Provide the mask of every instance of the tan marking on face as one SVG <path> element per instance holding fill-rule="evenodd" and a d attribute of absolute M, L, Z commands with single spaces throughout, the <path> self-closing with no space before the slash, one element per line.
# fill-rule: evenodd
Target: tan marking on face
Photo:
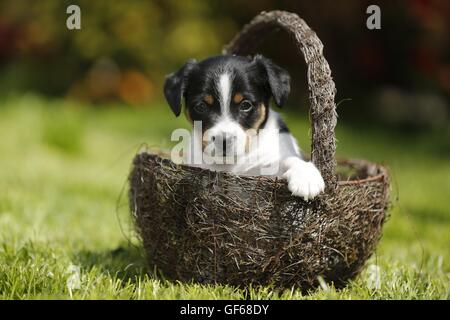
<path fill-rule="evenodd" d="M 253 129 L 258 130 L 264 121 L 264 120 L 266 116 L 267 109 L 265 105 L 261 103 L 259 106 L 258 111 L 258 117 L 257 119 L 252 127 Z"/>
<path fill-rule="evenodd" d="M 207 95 L 203 98 L 204 102 L 206 102 L 208 105 L 212 105 L 214 103 L 214 99 L 212 95 Z"/>
<path fill-rule="evenodd" d="M 238 104 L 239 103 L 243 100 L 243 95 L 239 92 L 235 94 L 233 99 L 234 103 Z"/>
<path fill-rule="evenodd" d="M 254 143 L 258 141 L 257 137 L 258 135 L 258 130 L 256 130 L 252 128 L 251 128 L 247 130 L 246 131 L 245 152 L 248 153 L 250 153 L 254 146 Z M 257 145 L 256 146 L 257 148 Z"/>
<path fill-rule="evenodd" d="M 251 143 L 252 137 L 249 135 L 246 136 L 245 149 L 245 153 L 247 153 L 248 154 L 250 150 Z"/>
<path fill-rule="evenodd" d="M 211 128 L 207 126 L 205 126 L 202 122 L 202 132 L 201 137 L 199 137 L 201 141 L 202 147 L 202 151 L 205 151 L 205 148 L 209 145 L 215 142 L 212 141 L 207 139 L 203 139 L 207 136 L 205 136 L 205 132 L 209 130 Z"/>
<path fill-rule="evenodd" d="M 202 140 L 202 151 L 205 151 L 205 148 L 209 145 L 210 141 L 208 141 Z"/>
<path fill-rule="evenodd" d="M 257 111 L 258 113 L 258 117 L 254 124 L 251 128 L 246 131 L 245 152 L 249 153 L 252 146 L 253 141 L 253 137 L 258 134 L 258 131 L 260 127 L 264 121 L 266 116 L 267 110 L 266 106 L 264 104 L 260 104 Z"/>

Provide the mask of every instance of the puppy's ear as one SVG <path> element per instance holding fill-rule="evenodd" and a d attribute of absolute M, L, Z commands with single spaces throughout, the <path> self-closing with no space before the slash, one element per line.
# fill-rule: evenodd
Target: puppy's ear
<path fill-rule="evenodd" d="M 268 83 L 270 87 L 271 93 L 277 106 L 282 107 L 286 101 L 289 95 L 290 91 L 290 77 L 288 72 L 282 68 L 278 66 L 268 59 L 260 55 L 255 55 L 254 60 L 260 68 L 262 68 L 266 75 Z"/>
<path fill-rule="evenodd" d="M 191 70 L 195 67 L 196 63 L 197 63 L 195 59 L 190 59 L 178 71 L 168 75 L 166 78 L 164 86 L 164 94 L 167 101 L 172 110 L 177 117 L 181 114 L 181 107 L 182 99 L 184 95 L 185 91 L 187 78 Z"/>

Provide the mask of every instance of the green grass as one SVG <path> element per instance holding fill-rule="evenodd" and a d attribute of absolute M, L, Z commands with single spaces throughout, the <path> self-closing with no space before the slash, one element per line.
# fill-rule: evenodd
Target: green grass
<path fill-rule="evenodd" d="M 125 183 L 132 157 L 143 142 L 151 146 L 170 146 L 170 133 L 173 128 L 187 125 L 184 119 L 175 119 L 167 107 L 156 105 L 141 109 L 133 109 L 120 106 L 91 107 L 61 100 L 46 100 L 32 95 L 0 100 L 0 299 L 35 299 L 39 298 L 78 299 L 220 299 L 449 299 L 450 272 L 450 132 L 414 133 L 360 126 L 340 125 L 337 132 L 339 156 L 364 158 L 385 163 L 391 170 L 393 189 L 393 210 L 384 230 L 384 235 L 376 254 L 369 262 L 369 268 L 341 291 L 325 284 L 319 289 L 305 296 L 296 290 L 276 291 L 269 287 L 252 288 L 246 292 L 229 286 L 205 286 L 167 281 L 146 268 L 142 250 L 133 236 L 126 206 L 126 199 L 122 198 L 117 212 L 116 205 Z M 309 146 L 307 121 L 291 114 L 286 121 L 303 146 Z M 370 284 L 378 265 L 380 280 L 378 287 Z"/>

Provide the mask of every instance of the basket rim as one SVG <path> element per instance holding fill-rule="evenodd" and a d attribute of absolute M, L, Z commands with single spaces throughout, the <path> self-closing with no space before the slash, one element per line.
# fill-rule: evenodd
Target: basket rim
<path fill-rule="evenodd" d="M 184 164 L 177 164 L 170 159 L 165 151 L 159 150 L 144 150 L 139 152 L 135 155 L 133 163 L 136 165 L 136 160 L 143 155 L 146 155 L 160 163 L 160 165 L 165 162 L 184 171 L 196 171 L 206 173 L 220 174 L 222 176 L 238 177 L 246 180 L 265 181 L 275 183 L 285 183 L 284 179 L 278 177 L 262 176 L 251 176 L 241 175 L 223 171 L 214 171 L 204 168 L 191 166 Z M 338 166 L 366 168 L 370 167 L 376 170 L 377 173 L 373 175 L 368 175 L 366 178 L 350 180 L 337 180 L 337 187 L 344 186 L 358 185 L 372 182 L 385 181 L 388 177 L 388 169 L 381 164 L 363 159 L 353 159 L 339 158 L 337 161 Z"/>

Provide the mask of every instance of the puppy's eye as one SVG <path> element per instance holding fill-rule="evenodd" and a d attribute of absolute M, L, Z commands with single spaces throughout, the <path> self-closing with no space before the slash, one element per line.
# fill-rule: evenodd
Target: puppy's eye
<path fill-rule="evenodd" d="M 242 112 L 249 112 L 253 107 L 252 103 L 250 101 L 246 100 L 245 100 L 241 102 L 239 106 L 239 110 Z"/>
<path fill-rule="evenodd" d="M 206 112 L 207 111 L 207 107 L 205 103 L 201 102 L 203 103 L 200 103 L 194 106 L 194 110 L 198 113 L 201 114 Z"/>

